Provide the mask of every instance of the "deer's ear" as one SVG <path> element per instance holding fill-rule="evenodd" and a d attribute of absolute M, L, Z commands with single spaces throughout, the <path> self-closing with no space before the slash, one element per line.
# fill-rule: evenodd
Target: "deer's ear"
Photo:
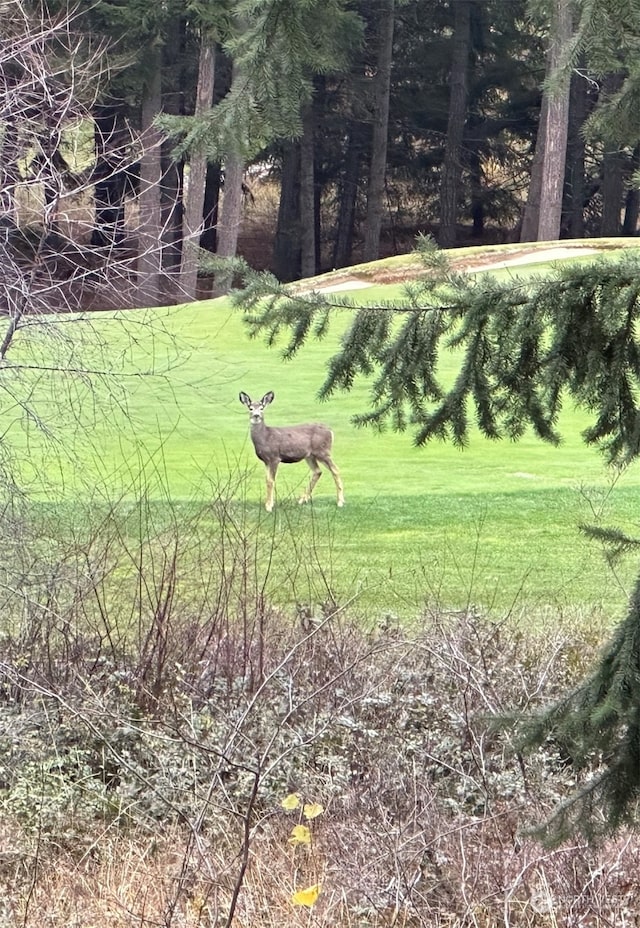
<path fill-rule="evenodd" d="M 264 407 L 265 406 L 271 403 L 274 399 L 274 395 L 273 391 L 270 391 L 262 397 L 261 403 Z"/>
<path fill-rule="evenodd" d="M 246 393 L 242 392 L 239 393 L 239 398 L 240 402 L 246 406 L 250 406 L 251 402 L 250 398 Z"/>

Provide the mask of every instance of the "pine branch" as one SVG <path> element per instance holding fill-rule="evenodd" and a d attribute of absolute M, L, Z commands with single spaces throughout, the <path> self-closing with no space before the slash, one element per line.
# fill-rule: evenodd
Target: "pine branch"
<path fill-rule="evenodd" d="M 271 345 L 288 329 L 292 337 L 284 353 L 289 356 L 300 349 L 308 337 L 324 335 L 336 312 L 353 311 L 338 352 L 330 360 L 320 396 L 351 389 L 358 377 L 366 377 L 370 386 L 370 408 L 356 417 L 356 424 L 403 429 L 412 424 L 416 444 L 448 438 L 463 446 L 469 441 L 472 408 L 478 428 L 485 437 L 519 439 L 528 426 L 544 441 L 557 445 L 561 439 L 557 425 L 563 401 L 568 396 L 594 416 L 583 436 L 586 442 L 600 447 L 610 462 L 625 463 L 640 454 L 640 348 L 636 328 L 640 305 L 640 284 L 633 255 L 613 264 L 605 260 L 557 268 L 543 276 L 499 283 L 492 276 L 471 278 L 453 274 L 427 241 L 421 245 L 427 265 L 423 279 L 407 289 L 405 299 L 395 304 L 370 306 L 354 312 L 348 300 L 317 294 L 302 294 L 266 276 L 249 280 L 246 292 L 237 299 L 248 310 L 247 321 L 251 335 L 264 334 Z M 438 360 L 450 349 L 458 356 L 458 373 L 452 386 L 438 372 Z"/>
<path fill-rule="evenodd" d="M 604 528 L 597 526 L 583 524 L 578 527 L 590 539 L 601 542 L 605 549 L 605 555 L 607 562 L 614 567 L 624 556 L 640 547 L 640 539 L 628 535 L 621 530 L 613 527 Z"/>

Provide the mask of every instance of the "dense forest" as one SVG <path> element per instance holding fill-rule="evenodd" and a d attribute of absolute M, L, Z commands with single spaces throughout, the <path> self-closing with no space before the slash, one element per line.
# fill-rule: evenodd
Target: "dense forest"
<path fill-rule="evenodd" d="M 441 246 L 637 234 L 639 201 L 636 175 L 640 156 L 635 47 L 640 30 L 640 9 L 634 0 L 328 0 L 166 0 L 162 3 L 82 0 L 71 8 L 65 0 L 3 0 L 0 73 L 1 221 L 9 280 L 1 297 L 6 312 L 37 309 L 46 293 L 46 306 L 147 305 L 191 299 L 204 292 L 197 279 L 215 280 L 214 292 L 223 292 L 230 282 L 210 256 L 231 257 L 244 248 L 238 234 L 266 188 L 272 217 L 248 258 L 285 281 L 411 249 L 416 233 L 430 233 Z"/>

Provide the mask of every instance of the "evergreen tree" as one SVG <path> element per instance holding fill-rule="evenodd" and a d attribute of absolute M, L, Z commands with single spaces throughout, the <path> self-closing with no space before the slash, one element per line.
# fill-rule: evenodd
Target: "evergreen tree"
<path fill-rule="evenodd" d="M 148 0 L 133 0 L 124 4 L 116 0 L 81 0 L 79 5 L 83 30 L 104 46 L 105 75 L 95 115 L 106 142 L 122 133 L 125 126 L 133 127 L 145 141 L 135 168 L 125 174 L 106 161 L 102 149 L 114 148 L 97 137 L 96 227 L 93 234 L 93 244 L 122 243 L 124 224 L 124 197 L 135 189 L 138 196 L 140 221 L 138 232 L 138 305 L 156 305 L 161 299 L 161 274 L 169 265 L 163 253 L 164 242 L 177 238 L 176 231 L 170 227 L 178 213 L 177 204 L 181 188 L 172 165 L 163 156 L 161 135 L 154 123 L 169 92 L 190 96 L 195 79 L 192 62 L 194 56 L 187 51 L 186 0 L 168 0 L 160 5 Z M 53 0 L 64 6 L 65 0 Z M 175 41 L 178 36 L 185 41 Z"/>
<path fill-rule="evenodd" d="M 523 221 L 521 241 L 558 238 L 559 231 L 558 214 L 562 181 L 562 162 L 565 157 L 570 76 L 573 84 L 572 105 L 578 104 L 583 118 L 588 114 L 576 94 L 576 76 L 597 102 L 580 128 L 580 135 L 588 140 L 592 157 L 600 167 L 603 182 L 594 184 L 594 192 L 601 193 L 600 218 L 596 234 L 621 234 L 620 215 L 624 200 L 624 187 L 631 172 L 632 152 L 640 140 L 637 118 L 640 90 L 637 45 L 640 34 L 640 4 L 635 0 L 580 0 L 575 4 L 563 0 L 536 0 L 530 8 L 549 22 L 549 55 L 536 148 L 528 199 Z M 591 198 L 585 195 L 586 181 L 575 177 L 576 161 L 570 161 L 568 166 L 574 177 L 565 178 L 565 207 L 573 208 L 573 229 L 581 225 L 576 211 Z M 569 128 L 576 114 L 569 113 Z M 575 136 L 570 156 L 576 153 Z M 625 222 L 624 234 L 629 234 L 629 223 Z"/>
<path fill-rule="evenodd" d="M 395 50 L 392 83 L 387 181 L 389 202 L 399 204 L 396 222 L 401 228 L 412 203 L 417 204 L 421 229 L 435 228 L 440 217 L 439 242 L 453 242 L 455 227 L 473 219 L 475 236 L 482 232 L 484 223 L 492 220 L 502 226 L 518 220 L 528 172 L 528 152 L 537 124 L 543 63 L 542 39 L 526 11 L 524 1 L 471 3 L 468 30 L 459 4 L 417 0 L 399 6 L 394 37 Z"/>
<path fill-rule="evenodd" d="M 220 161 L 229 151 L 249 161 L 272 140 L 298 137 L 302 131 L 302 106 L 310 99 L 313 74 L 329 70 L 344 56 L 359 34 L 359 20 L 347 8 L 346 0 L 314 1 L 302 4 L 294 0 L 235 0 L 232 11 L 234 21 L 241 24 L 237 31 L 230 30 L 223 41 L 225 50 L 243 75 L 222 100 L 199 118 L 166 116 L 158 123 L 177 140 L 176 150 L 181 153 L 190 151 L 194 147 L 204 147 L 211 161 Z"/>

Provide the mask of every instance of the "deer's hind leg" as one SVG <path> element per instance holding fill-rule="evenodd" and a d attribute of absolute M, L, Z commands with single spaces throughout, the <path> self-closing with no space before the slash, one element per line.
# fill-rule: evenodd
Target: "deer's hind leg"
<path fill-rule="evenodd" d="M 321 476 L 322 472 L 319 466 L 317 458 L 314 456 L 309 456 L 305 459 L 312 472 L 308 488 L 306 492 L 299 498 L 299 503 L 303 504 L 311 500 L 313 490 Z"/>
<path fill-rule="evenodd" d="M 328 456 L 322 461 L 332 474 L 336 486 L 337 496 L 337 506 L 340 507 L 344 506 L 344 489 L 340 473 L 338 468 L 333 461 L 331 457 Z"/>

